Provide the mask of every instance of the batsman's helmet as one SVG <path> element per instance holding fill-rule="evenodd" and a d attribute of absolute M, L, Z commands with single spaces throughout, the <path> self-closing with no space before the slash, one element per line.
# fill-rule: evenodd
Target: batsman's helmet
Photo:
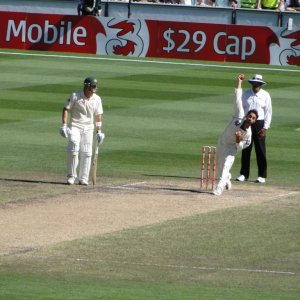
<path fill-rule="evenodd" d="M 84 81 L 84 85 L 88 87 L 94 87 L 98 88 L 98 82 L 96 78 L 94 77 L 87 77 Z"/>

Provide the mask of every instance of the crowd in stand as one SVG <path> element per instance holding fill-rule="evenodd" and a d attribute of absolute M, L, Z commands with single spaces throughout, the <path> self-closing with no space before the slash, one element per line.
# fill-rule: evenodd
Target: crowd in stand
<path fill-rule="evenodd" d="M 166 3 L 177 4 L 181 4 L 197 6 L 208 7 L 230 7 L 234 8 L 257 9 L 265 9 L 285 11 L 300 11 L 300 0 L 134 0 L 132 1 L 141 2 Z"/>
<path fill-rule="evenodd" d="M 262 9 L 286 11 L 300 11 L 300 0 L 131 0 L 133 2 L 142 2 L 166 4 L 179 4 L 196 6 L 207 7 L 224 7 L 252 9 Z M 101 0 L 79 0 L 78 9 L 78 15 L 92 15 L 99 16 L 101 11 Z M 115 0 L 120 1 L 128 2 L 129 0 Z"/>
<path fill-rule="evenodd" d="M 142 2 L 166 4 L 180 4 L 196 6 L 209 7 L 224 7 L 252 9 L 264 9 L 286 11 L 300 11 L 300 0 L 131 0 L 133 2 Z M 101 0 L 80 0 L 77 9 L 79 15 L 90 15 L 99 16 L 101 13 Z M 129 0 L 115 0 L 118 1 L 128 2 Z"/>

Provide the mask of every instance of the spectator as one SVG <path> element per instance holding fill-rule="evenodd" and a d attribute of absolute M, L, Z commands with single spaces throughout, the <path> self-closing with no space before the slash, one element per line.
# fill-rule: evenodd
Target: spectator
<path fill-rule="evenodd" d="M 278 10 L 283 11 L 287 10 L 286 9 L 286 0 L 280 0 L 280 1 L 279 5 Z"/>
<path fill-rule="evenodd" d="M 237 0 L 212 0 L 215 2 L 215 6 L 218 7 L 226 7 L 226 8 L 230 7 L 237 8 Z"/>
<path fill-rule="evenodd" d="M 192 0 L 180 0 L 180 4 L 187 5 L 191 6 L 192 4 Z"/>
<path fill-rule="evenodd" d="M 213 7 L 217 6 L 215 4 L 215 0 L 198 0 L 198 4 L 196 5 L 203 7 Z"/>
<path fill-rule="evenodd" d="M 77 7 L 78 15 L 85 15 L 100 16 L 101 12 L 101 0 L 80 0 L 80 2 Z"/>
<path fill-rule="evenodd" d="M 300 11 L 300 0 L 286 0 L 286 10 L 289 11 Z"/>
<path fill-rule="evenodd" d="M 257 8 L 260 9 L 265 9 L 274 10 L 279 9 L 280 1 L 281 0 L 258 0 Z"/>
<path fill-rule="evenodd" d="M 255 9 L 258 8 L 258 1 L 261 1 L 259 0 L 241 0 L 241 8 Z"/>
<path fill-rule="evenodd" d="M 159 0 L 159 3 L 170 4 L 181 4 L 181 0 Z"/>

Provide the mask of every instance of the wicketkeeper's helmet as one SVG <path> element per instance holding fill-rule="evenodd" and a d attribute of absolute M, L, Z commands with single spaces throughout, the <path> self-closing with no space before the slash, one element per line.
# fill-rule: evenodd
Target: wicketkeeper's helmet
<path fill-rule="evenodd" d="M 98 82 L 96 78 L 94 77 L 87 77 L 84 81 L 84 85 L 90 87 L 94 87 L 98 88 Z"/>

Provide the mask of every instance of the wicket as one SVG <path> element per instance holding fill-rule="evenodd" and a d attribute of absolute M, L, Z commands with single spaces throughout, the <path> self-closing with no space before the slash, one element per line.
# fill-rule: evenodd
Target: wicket
<path fill-rule="evenodd" d="M 201 189 L 206 189 L 206 190 L 210 189 L 214 189 L 214 188 L 216 184 L 216 147 L 212 146 L 203 146 L 202 148 L 201 167 L 200 188 Z M 213 166 L 211 169 L 211 161 L 213 162 L 212 166 Z"/>

